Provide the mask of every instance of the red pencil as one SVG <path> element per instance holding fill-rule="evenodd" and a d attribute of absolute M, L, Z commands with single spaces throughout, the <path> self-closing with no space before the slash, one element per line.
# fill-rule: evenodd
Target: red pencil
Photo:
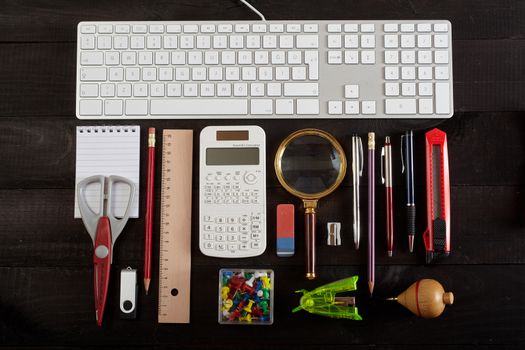
<path fill-rule="evenodd" d="M 152 242 L 152 227 L 153 217 L 154 195 L 154 183 L 155 161 L 155 128 L 148 128 L 148 157 L 147 180 L 146 208 L 145 223 L 144 270 L 144 286 L 147 295 L 148 293 L 151 278 L 151 264 Z"/>

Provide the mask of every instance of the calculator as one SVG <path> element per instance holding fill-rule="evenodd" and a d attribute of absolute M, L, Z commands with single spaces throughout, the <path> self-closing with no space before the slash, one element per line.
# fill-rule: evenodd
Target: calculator
<path fill-rule="evenodd" d="M 202 253 L 208 256 L 226 258 L 241 258 L 261 255 L 266 250 L 266 170 L 265 133 L 263 129 L 257 126 L 207 126 L 200 132 L 200 171 L 199 194 L 199 246 Z"/>

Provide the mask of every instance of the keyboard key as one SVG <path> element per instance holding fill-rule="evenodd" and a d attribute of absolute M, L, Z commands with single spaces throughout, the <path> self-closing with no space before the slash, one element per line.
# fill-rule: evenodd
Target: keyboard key
<path fill-rule="evenodd" d="M 297 35 L 296 38 L 296 47 L 300 49 L 317 48 L 319 47 L 318 39 L 318 35 Z M 339 38 L 340 40 L 340 35 Z"/>
<path fill-rule="evenodd" d="M 99 24 L 98 29 L 98 33 L 101 34 L 109 34 L 113 33 L 113 26 L 110 24 Z"/>
<path fill-rule="evenodd" d="M 196 41 L 196 48 L 201 49 L 209 49 L 211 46 L 211 37 L 209 36 L 197 36 Z"/>
<path fill-rule="evenodd" d="M 96 29 L 95 25 L 85 25 L 81 26 L 80 30 L 82 34 L 94 34 L 96 33 Z"/>
<path fill-rule="evenodd" d="M 439 34 L 441 35 L 434 35 L 434 47 L 437 48 L 447 48 L 448 46 L 448 35 L 444 34 Z"/>
<path fill-rule="evenodd" d="M 432 52 L 430 51 L 418 51 L 418 63 L 421 64 L 431 64 L 432 62 Z"/>
<path fill-rule="evenodd" d="M 121 116 L 123 113 L 123 101 L 121 100 L 105 100 L 104 103 L 104 114 L 108 116 Z"/>
<path fill-rule="evenodd" d="M 204 99 L 200 98 L 196 104 L 195 100 L 187 99 L 181 99 L 151 100 L 151 114 L 154 115 L 233 115 L 244 115 L 248 114 L 248 102 L 244 99 L 220 99 L 216 98 L 212 99 Z"/>
<path fill-rule="evenodd" d="M 204 24 L 202 25 L 201 26 L 201 33 L 214 33 L 215 31 L 215 25 L 213 24 Z"/>
<path fill-rule="evenodd" d="M 100 96 L 103 97 L 114 97 L 115 95 L 115 85 L 106 83 L 107 84 L 100 84 Z"/>
<path fill-rule="evenodd" d="M 133 96 L 136 97 L 147 97 L 148 95 L 148 84 L 145 84 L 141 83 L 139 84 L 134 84 L 133 87 Z"/>
<path fill-rule="evenodd" d="M 250 86 L 250 96 L 255 97 L 261 97 L 265 96 L 265 87 L 264 83 L 252 83 Z"/>
<path fill-rule="evenodd" d="M 303 96 L 319 96 L 319 83 L 284 83 L 284 96 L 296 97 Z"/>
<path fill-rule="evenodd" d="M 328 114 L 333 115 L 341 115 L 343 111 L 342 110 L 342 101 L 328 101 Z"/>
<path fill-rule="evenodd" d="M 183 32 L 186 33 L 198 33 L 199 30 L 198 25 L 190 24 L 187 24 L 183 25 Z M 150 29 L 151 31 L 151 26 Z"/>
<path fill-rule="evenodd" d="M 294 65 L 303 63 L 302 62 L 302 56 L 301 51 L 289 51 L 287 54 L 287 64 Z"/>
<path fill-rule="evenodd" d="M 398 64 L 399 62 L 399 58 L 398 51 L 388 50 L 387 49 L 384 53 L 384 60 L 385 64 Z"/>
<path fill-rule="evenodd" d="M 269 99 L 252 99 L 251 102 L 251 109 L 250 107 L 251 114 L 258 115 L 271 115 L 273 112 L 273 100 Z"/>
<path fill-rule="evenodd" d="M 79 114 L 85 116 L 95 116 L 102 115 L 102 100 L 93 100 L 89 99 L 91 100 L 80 100 L 79 105 Z"/>
<path fill-rule="evenodd" d="M 334 34 L 332 35 L 328 35 L 328 48 L 341 48 L 342 46 L 342 44 L 341 35 Z M 298 46 L 298 48 L 302 48 L 300 47 Z"/>
<path fill-rule="evenodd" d="M 358 64 L 359 60 L 358 57 L 359 57 L 358 53 L 360 53 L 357 51 L 345 51 L 345 64 Z"/>
<path fill-rule="evenodd" d="M 275 80 L 284 81 L 290 80 L 290 68 L 288 67 L 276 67 L 275 70 Z"/>
<path fill-rule="evenodd" d="M 417 31 L 420 32 L 431 32 L 431 24 L 427 23 L 420 23 L 418 24 L 417 25 Z"/>
<path fill-rule="evenodd" d="M 420 48 L 430 48 L 431 46 L 431 35 L 417 35 L 417 47 Z"/>
<path fill-rule="evenodd" d="M 406 35 L 401 35 L 401 47 L 404 48 L 414 48 L 415 46 L 415 36 L 410 34 L 404 34 Z"/>
<path fill-rule="evenodd" d="M 396 115 L 403 114 L 416 114 L 416 99 L 385 99 L 385 114 L 392 114 Z"/>
<path fill-rule="evenodd" d="M 373 24 L 361 24 L 360 27 L 361 32 L 366 33 L 371 33 L 375 32 L 375 25 Z"/>
<path fill-rule="evenodd" d="M 433 69 L 435 69 L 435 79 L 440 80 L 448 80 L 449 78 L 449 68 L 446 66 L 437 66 Z"/>
<path fill-rule="evenodd" d="M 419 99 L 418 101 L 419 109 L 419 113 L 422 114 L 432 114 L 433 112 L 433 100 L 431 99 Z"/>
<path fill-rule="evenodd" d="M 276 97 L 281 96 L 281 83 L 268 83 L 267 86 L 267 95 L 271 97 Z"/>
<path fill-rule="evenodd" d="M 351 34 L 349 35 L 345 35 L 344 38 L 344 47 L 347 48 L 358 48 L 359 46 L 359 42 L 358 35 Z"/>
<path fill-rule="evenodd" d="M 172 84 L 167 84 L 167 96 L 170 97 L 180 97 L 182 93 L 182 85 L 179 83 L 170 83 Z"/>
<path fill-rule="evenodd" d="M 361 105 L 362 113 L 363 114 L 367 115 L 376 114 L 376 101 L 362 101 Z"/>
<path fill-rule="evenodd" d="M 402 95 L 405 96 L 415 96 L 416 94 L 416 87 L 415 83 L 402 83 Z"/>
<path fill-rule="evenodd" d="M 434 62 L 437 64 L 448 64 L 448 51 L 443 50 L 435 51 L 434 52 Z"/>
<path fill-rule="evenodd" d="M 341 24 L 328 24 L 327 27 L 327 31 L 330 33 L 340 33 L 342 30 Z"/>
<path fill-rule="evenodd" d="M 236 24 L 235 27 L 235 32 L 238 33 L 248 33 L 249 31 L 249 25 L 247 24 Z"/>
<path fill-rule="evenodd" d="M 147 115 L 148 113 L 148 100 L 142 99 L 144 100 L 138 99 L 135 99 L 131 100 L 126 100 L 126 108 L 125 106 L 126 115 L 134 116 Z"/>
<path fill-rule="evenodd" d="M 415 78 L 415 67 L 401 67 L 401 79 L 406 80 L 414 80 Z"/>
<path fill-rule="evenodd" d="M 145 47 L 145 37 L 143 36 L 131 36 L 130 41 L 130 48 L 133 49 L 144 49 Z"/>
<path fill-rule="evenodd" d="M 387 23 L 385 24 L 384 25 L 384 32 L 392 33 L 393 32 L 397 32 L 398 30 L 398 24 L 392 23 Z"/>
<path fill-rule="evenodd" d="M 415 25 L 413 24 L 409 24 L 403 23 L 405 24 L 401 24 L 400 29 L 401 27 L 401 32 L 414 32 L 415 30 Z"/>
<path fill-rule="evenodd" d="M 345 101 L 345 114 L 355 115 L 359 114 L 359 101 Z"/>
<path fill-rule="evenodd" d="M 306 67 L 300 66 L 302 67 L 293 67 L 292 70 L 292 80 L 306 80 Z"/>
<path fill-rule="evenodd" d="M 318 56 L 318 51 L 305 51 L 304 54 L 304 60 L 306 65 L 307 63 L 308 67 L 308 78 L 311 80 L 317 80 L 319 79 L 318 72 L 319 67 Z"/>
<path fill-rule="evenodd" d="M 319 113 L 319 100 L 315 99 L 297 99 L 297 114 L 300 115 L 318 115 Z"/>
<path fill-rule="evenodd" d="M 414 64 L 415 62 L 415 51 L 408 50 L 405 50 L 401 51 L 401 62 L 404 64 Z"/>
<path fill-rule="evenodd" d="M 357 85 L 345 85 L 345 98 L 359 98 L 359 86 Z"/>
<path fill-rule="evenodd" d="M 344 32 L 347 33 L 357 33 L 358 31 L 358 25 L 356 24 L 344 24 Z"/>
<path fill-rule="evenodd" d="M 340 51 L 334 51 L 330 50 L 332 51 L 328 51 L 328 64 L 341 64 L 342 62 L 342 52 Z"/>
<path fill-rule="evenodd" d="M 218 32 L 221 33 L 231 33 L 233 31 L 233 27 L 232 24 L 219 24 L 218 27 Z"/>
<path fill-rule="evenodd" d="M 98 84 L 80 84 L 80 97 L 98 97 Z"/>
<path fill-rule="evenodd" d="M 301 25 L 299 24 L 287 24 L 286 29 L 287 32 L 290 33 L 297 33 L 301 32 Z"/>
<path fill-rule="evenodd" d="M 111 49 L 112 47 L 112 37 L 110 36 L 99 36 L 97 39 L 97 48 L 100 50 L 104 50 Z"/>
<path fill-rule="evenodd" d="M 361 47 L 364 48 L 375 48 L 375 35 L 361 35 Z"/>
<path fill-rule="evenodd" d="M 399 78 L 399 69 L 396 65 L 396 67 L 385 67 L 385 80 L 398 80 Z"/>
<path fill-rule="evenodd" d="M 267 32 L 267 28 L 266 24 L 253 24 L 252 27 L 252 31 L 255 33 L 265 33 Z"/>
<path fill-rule="evenodd" d="M 142 24 L 135 24 L 137 25 L 133 25 L 132 28 L 133 33 L 142 34 L 148 33 L 147 32 L 147 26 Z"/>
<path fill-rule="evenodd" d="M 284 31 L 284 24 L 270 24 L 269 32 L 270 31 L 272 33 L 283 33 Z"/>
<path fill-rule="evenodd" d="M 252 49 L 257 49 L 261 47 L 261 37 L 258 35 L 248 35 L 246 38 L 246 44 L 247 48 Z"/>
<path fill-rule="evenodd" d="M 396 35 L 385 35 L 384 38 L 384 47 L 387 48 L 397 48 L 399 44 L 398 41 L 398 36 Z"/>
<path fill-rule="evenodd" d="M 292 99 L 277 99 L 276 102 L 276 114 L 281 115 L 291 115 L 293 114 L 293 110 L 294 104 Z"/>
<path fill-rule="evenodd" d="M 269 49 L 273 49 L 277 48 L 277 37 L 274 35 L 264 35 L 263 38 L 263 48 Z"/>
<path fill-rule="evenodd" d="M 433 90 L 432 83 L 419 83 L 418 86 L 418 94 L 421 96 L 432 96 L 433 92 Z"/>
<path fill-rule="evenodd" d="M 81 52 L 80 59 L 81 66 L 82 65 L 102 65 L 104 60 L 104 56 L 102 52 Z"/>
<path fill-rule="evenodd" d="M 422 66 L 424 67 L 418 67 L 418 79 L 421 80 L 428 80 L 432 79 L 432 67 L 428 66 L 426 67 Z"/>
<path fill-rule="evenodd" d="M 446 23 L 438 23 L 434 24 L 434 31 L 437 32 L 447 32 L 448 30 L 448 24 Z"/>
<path fill-rule="evenodd" d="M 81 49 L 85 49 L 83 50 L 90 49 L 94 49 L 95 47 L 95 37 L 93 36 L 82 36 L 81 39 L 81 44 L 80 42 Z"/>
<path fill-rule="evenodd" d="M 81 68 L 80 71 L 80 80 L 83 81 L 106 81 L 107 79 L 107 72 L 106 68 Z"/>
<path fill-rule="evenodd" d="M 364 50 L 362 51 L 361 52 L 361 63 L 364 64 L 375 64 L 375 51 L 369 50 Z"/>
<path fill-rule="evenodd" d="M 282 49 L 290 49 L 294 48 L 294 37 L 291 35 L 280 35 L 279 38 L 279 47 Z"/>
<path fill-rule="evenodd" d="M 166 28 L 166 32 L 169 33 L 179 33 L 183 30 L 182 29 L 180 24 L 173 24 L 171 25 L 167 25 Z"/>
<path fill-rule="evenodd" d="M 161 24 L 153 24 L 149 26 L 149 32 L 155 34 L 160 34 L 164 33 L 164 26 Z"/>
<path fill-rule="evenodd" d="M 303 29 L 305 33 L 317 33 L 319 30 L 318 24 L 304 24 Z"/>
<path fill-rule="evenodd" d="M 435 83 L 435 90 L 436 114 L 450 114 L 450 98 L 449 91 L 450 87 L 449 83 L 440 83 Z"/>
<path fill-rule="evenodd" d="M 388 96 L 398 96 L 399 94 L 399 84 L 397 83 L 385 83 L 385 95 Z"/>

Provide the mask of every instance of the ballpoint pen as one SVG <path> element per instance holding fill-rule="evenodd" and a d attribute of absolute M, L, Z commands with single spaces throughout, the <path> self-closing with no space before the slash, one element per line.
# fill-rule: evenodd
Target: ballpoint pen
<path fill-rule="evenodd" d="M 401 151 L 402 166 L 402 170 L 405 174 L 406 186 L 407 226 L 408 239 L 409 245 L 409 251 L 413 252 L 415 232 L 415 225 L 416 211 L 414 189 L 414 165 L 413 142 L 413 133 L 411 129 L 401 136 L 402 152 Z"/>
<path fill-rule="evenodd" d="M 362 176 L 363 164 L 363 155 L 362 142 L 360 137 L 356 135 L 352 135 L 352 165 L 353 187 L 353 230 L 355 249 L 359 249 L 360 237 L 360 195 L 359 195 L 360 177 Z"/>
<path fill-rule="evenodd" d="M 389 136 L 386 136 L 385 140 L 385 144 L 382 148 L 381 155 L 381 169 L 382 181 L 385 186 L 386 198 L 386 222 L 387 244 L 387 252 L 389 257 L 392 257 L 393 249 L 394 232 L 393 215 L 393 198 L 392 175 L 392 149 Z"/>
<path fill-rule="evenodd" d="M 375 166 L 374 162 L 375 158 L 375 132 L 369 132 L 368 135 L 368 284 L 370 293 L 372 296 L 375 280 Z"/>

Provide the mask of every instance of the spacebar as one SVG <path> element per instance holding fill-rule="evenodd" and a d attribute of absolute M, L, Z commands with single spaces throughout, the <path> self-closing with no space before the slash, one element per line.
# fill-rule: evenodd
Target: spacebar
<path fill-rule="evenodd" d="M 180 99 L 176 100 L 151 100 L 151 105 L 150 114 L 153 115 L 240 115 L 248 113 L 248 105 L 247 100 L 241 99 L 189 99 L 183 100 Z"/>

